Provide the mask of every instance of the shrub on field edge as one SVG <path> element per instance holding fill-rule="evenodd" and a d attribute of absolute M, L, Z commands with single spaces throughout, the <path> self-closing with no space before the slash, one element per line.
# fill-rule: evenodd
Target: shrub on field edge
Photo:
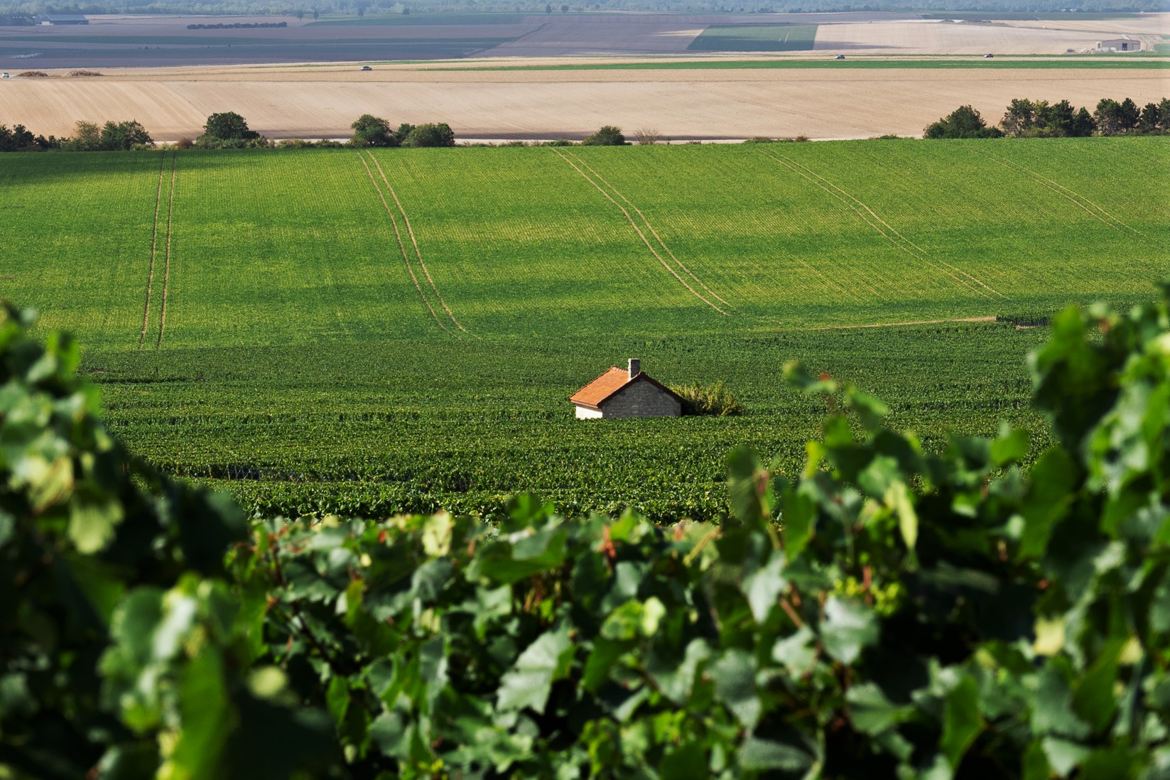
<path fill-rule="evenodd" d="M 523 495 L 498 527 L 444 513 L 374 521 L 327 518 L 317 523 L 257 519 L 245 534 L 232 508 L 204 492 L 173 483 L 126 453 L 95 418 L 96 395 L 76 377 L 77 348 L 68 338 L 51 334 L 43 347 L 28 336 L 31 318 L 9 310 L 0 339 L 0 771 L 22 775 L 281 777 L 335 772 L 358 776 L 922 777 L 1129 778 L 1162 776 L 1170 763 L 1170 320 L 1170 284 L 1161 301 L 1120 313 L 1069 309 L 1052 318 L 1050 340 L 1030 357 L 1035 402 L 1052 416 L 1056 442 L 1026 471 L 1027 436 L 1006 426 L 993 438 L 953 438 L 940 454 L 883 425 L 885 405 L 858 389 L 788 366 L 786 376 L 831 411 L 800 475 L 779 475 L 744 448 L 728 456 L 731 520 L 722 527 L 682 522 L 666 528 L 631 514 L 570 519 Z"/>
<path fill-rule="evenodd" d="M 582 145 L 607 146 L 618 146 L 627 144 L 626 138 L 618 127 L 606 125 L 600 128 L 594 133 L 582 140 Z"/>
<path fill-rule="evenodd" d="M 391 127 L 388 120 L 368 114 L 362 114 L 351 126 L 354 132 L 350 144 L 357 147 L 394 147 L 400 145 L 401 140 Z"/>
<path fill-rule="evenodd" d="M 727 416 L 742 415 L 743 408 L 739 401 L 722 380 L 710 385 L 693 384 L 674 386 L 670 388 L 682 401 L 682 415 Z"/>
<path fill-rule="evenodd" d="M 455 145 L 455 134 L 447 123 L 425 123 L 427 124 L 414 125 L 404 124 L 400 126 L 396 134 L 400 145 L 407 147 L 451 147 Z"/>
<path fill-rule="evenodd" d="M 209 115 L 204 126 L 204 133 L 195 140 L 195 146 L 210 149 L 247 148 L 269 147 L 271 143 L 257 132 L 250 129 L 244 117 L 234 112 L 221 112 Z"/>
<path fill-rule="evenodd" d="M 924 132 L 924 137 L 928 139 L 955 138 L 988 138 L 1001 137 L 1004 133 L 997 128 L 988 126 L 978 111 L 968 104 L 958 108 L 950 114 L 928 126 Z"/>
<path fill-rule="evenodd" d="M 655 145 L 663 140 L 661 135 L 657 130 L 646 128 L 640 128 L 634 132 L 635 143 L 639 145 Z"/>

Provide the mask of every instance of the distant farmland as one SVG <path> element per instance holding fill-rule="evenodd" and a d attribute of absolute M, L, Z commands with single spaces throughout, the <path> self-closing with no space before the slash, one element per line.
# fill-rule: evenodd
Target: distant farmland
<path fill-rule="evenodd" d="M 925 19 L 917 12 L 846 12 L 842 13 L 712 14 L 629 13 L 442 13 L 312 19 L 311 15 L 252 17 L 92 16 L 87 26 L 0 26 L 0 69 L 108 68 L 318 62 L 458 59 L 469 57 L 520 57 L 701 55 L 713 52 L 843 52 L 875 55 L 1050 54 L 1091 51 L 1099 40 L 1123 35 L 1141 41 L 1147 51 L 1161 44 L 1170 33 L 1170 14 L 1123 14 L 1115 18 L 1089 14 L 1070 14 L 1051 19 L 998 19 L 992 23 L 948 19 Z M 188 29 L 193 25 L 246 25 L 258 23 L 286 26 L 248 29 Z"/>
<path fill-rule="evenodd" d="M 817 31 L 817 25 L 715 25 L 707 28 L 689 44 L 688 49 L 692 51 L 806 51 L 813 50 Z"/>
<path fill-rule="evenodd" d="M 225 486 L 251 504 L 288 511 L 336 509 L 351 513 L 448 507 L 494 511 L 508 491 L 531 488 L 569 508 L 628 500 L 659 516 L 711 516 L 723 512 L 722 457 L 732 444 L 748 441 L 795 471 L 825 409 L 783 387 L 778 370 L 789 358 L 863 385 L 892 403 L 894 425 L 913 427 L 931 448 L 943 447 L 947 432 L 992 432 L 1001 417 L 1045 429 L 1029 406 L 1024 354 L 1046 336 L 1044 329 L 1020 329 L 1071 302 L 1144 300 L 1170 266 L 1170 141 L 1158 138 L 981 142 L 865 142 L 686 147 L 181 153 L 6 155 L 0 168 L 6 206 L 0 210 L 0 296 L 41 309 L 43 327 L 73 329 L 85 345 L 84 369 L 99 383 L 115 429 L 131 446 L 171 472 Z M 664 383 L 727 381 L 748 409 L 744 417 L 585 423 L 572 420 L 567 396 L 602 370 L 631 356 Z"/>
<path fill-rule="evenodd" d="M 605 124 L 656 130 L 668 139 L 740 139 L 758 137 L 862 138 L 890 134 L 919 136 L 926 125 L 960 105 L 971 104 L 994 122 L 1013 98 L 1064 99 L 1092 108 L 1102 97 L 1132 98 L 1140 105 L 1168 97 L 1167 63 L 1156 58 L 965 60 L 792 59 L 781 54 L 767 60 L 692 56 L 691 61 L 615 62 L 609 58 L 532 60 L 521 58 L 432 65 L 373 64 L 369 73 L 354 65 L 304 65 L 105 71 L 101 78 L 11 79 L 0 83 L 0 124 L 22 123 L 37 132 L 61 136 L 72 133 L 76 121 L 139 120 L 159 140 L 170 141 L 197 136 L 208 114 L 231 109 L 245 114 L 253 128 L 276 138 L 346 137 L 355 118 L 368 111 L 397 122 L 447 121 L 461 138 L 580 138 Z"/>

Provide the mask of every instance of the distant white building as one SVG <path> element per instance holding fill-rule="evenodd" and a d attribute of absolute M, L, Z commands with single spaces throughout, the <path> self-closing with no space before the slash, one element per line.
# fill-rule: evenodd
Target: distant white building
<path fill-rule="evenodd" d="M 575 393 L 569 400 L 575 405 L 576 419 L 620 418 L 677 416 L 681 415 L 681 399 L 672 391 L 641 371 L 639 359 L 630 358 L 626 370 L 614 366 Z"/>
<path fill-rule="evenodd" d="M 1138 39 L 1126 37 L 1103 40 L 1096 43 L 1096 50 L 1100 52 L 1136 52 L 1142 50 L 1142 42 Z"/>

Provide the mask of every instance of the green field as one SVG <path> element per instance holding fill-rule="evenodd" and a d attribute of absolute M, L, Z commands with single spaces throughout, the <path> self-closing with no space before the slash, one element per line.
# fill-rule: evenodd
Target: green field
<path fill-rule="evenodd" d="M 891 402 L 894 425 L 914 428 L 931 447 L 942 446 L 949 431 L 993 433 L 1000 418 L 1043 430 L 1028 401 L 1024 356 L 1046 332 L 967 318 L 1048 314 L 1069 302 L 1146 300 L 1170 267 L 1170 140 L 1149 137 L 967 142 L 878 141 L 722 146 L 414 150 L 5 155 L 0 161 L 0 296 L 42 310 L 42 327 L 74 330 L 84 343 L 84 370 L 100 385 L 113 427 L 133 448 L 173 473 L 211 481 L 262 507 L 377 512 L 448 507 L 489 510 L 513 490 L 534 489 L 567 507 L 636 504 L 656 515 L 718 515 L 725 504 L 722 457 L 734 443 L 749 442 L 796 470 L 825 409 L 782 386 L 779 368 L 791 358 L 859 383 Z M 744 417 L 607 422 L 575 422 L 566 397 L 607 367 L 633 355 L 666 384 L 725 380 L 748 408 Z"/>
<path fill-rule="evenodd" d="M 748 25 L 714 25 L 706 27 L 701 34 L 692 41 L 687 48 L 694 51 L 812 51 L 817 31 L 817 25 Z"/>

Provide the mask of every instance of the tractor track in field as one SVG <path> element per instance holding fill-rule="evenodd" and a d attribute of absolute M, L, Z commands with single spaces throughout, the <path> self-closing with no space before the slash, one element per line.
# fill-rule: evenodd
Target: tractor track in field
<path fill-rule="evenodd" d="M 946 274 L 956 283 L 984 297 L 997 297 L 1003 299 L 1007 297 L 975 276 L 944 261 L 933 259 L 923 249 L 903 235 L 870 207 L 855 196 L 801 164 L 781 156 L 762 151 L 763 155 L 773 159 L 840 200 L 852 209 L 861 219 L 898 249 Z"/>
<path fill-rule="evenodd" d="M 1147 238 L 1145 234 L 1122 221 L 1093 201 L 1056 181 L 1045 176 L 1027 167 L 996 155 L 988 154 L 987 156 L 1002 164 L 1026 175 L 1061 196 L 1104 224 L 1116 230 L 1125 230 L 1138 237 Z"/>
<path fill-rule="evenodd" d="M 554 147 L 549 148 L 621 211 L 630 225 L 646 247 L 665 269 L 694 296 L 718 313 L 723 316 L 730 316 L 729 312 L 725 311 L 694 288 L 663 257 L 654 247 L 628 210 L 596 181 L 580 167 L 570 157 Z"/>
<path fill-rule="evenodd" d="M 177 153 L 172 153 L 172 160 L 167 209 L 163 284 L 159 315 L 159 328 L 155 345 L 156 349 L 160 347 L 165 334 L 166 326 L 167 309 L 169 294 L 169 283 L 171 274 L 174 200 L 177 176 Z"/>
<path fill-rule="evenodd" d="M 765 153 L 765 155 L 779 162 L 790 170 L 811 183 L 841 203 L 855 213 L 857 217 L 901 251 L 907 251 L 895 241 L 877 224 L 872 221 L 858 206 L 811 175 L 790 163 L 787 159 Z M 884 300 L 890 300 L 891 295 L 889 289 L 884 293 L 873 283 L 859 276 L 856 281 L 862 286 L 869 290 L 875 297 Z M 854 295 L 859 300 L 863 300 L 858 296 Z M 896 291 L 892 294 L 897 295 Z"/>
<path fill-rule="evenodd" d="M 427 266 L 418 243 L 409 218 L 393 186 L 386 175 L 382 167 L 373 154 L 367 151 L 367 155 L 376 168 L 389 193 L 394 201 L 401 216 L 414 251 L 415 256 L 422 271 L 430 287 L 444 312 L 458 330 L 464 333 L 468 333 L 467 329 L 457 319 L 440 292 Z"/>
<path fill-rule="evenodd" d="M 151 304 L 156 260 L 159 220 L 162 199 L 163 185 L 165 178 L 165 168 L 166 156 L 161 154 L 156 190 L 156 198 L 153 215 L 150 252 L 141 327 L 137 346 L 142 347 L 149 328 L 149 316 Z"/>
<path fill-rule="evenodd" d="M 682 262 L 677 257 L 656 230 L 644 213 L 615 186 L 605 178 L 592 166 L 577 154 L 572 152 L 563 152 L 573 158 L 602 184 L 629 206 L 640 219 L 660 246 L 682 271 L 683 271 L 710 296 L 730 308 L 731 304 L 715 292 Z"/>
<path fill-rule="evenodd" d="M 371 183 L 383 206 L 391 225 L 405 267 L 414 287 L 433 320 L 444 331 L 450 332 L 448 328 L 439 316 L 426 296 L 410 261 L 408 252 L 403 241 L 396 219 L 367 161 L 365 155 L 359 154 L 359 158 L 365 169 Z"/>

